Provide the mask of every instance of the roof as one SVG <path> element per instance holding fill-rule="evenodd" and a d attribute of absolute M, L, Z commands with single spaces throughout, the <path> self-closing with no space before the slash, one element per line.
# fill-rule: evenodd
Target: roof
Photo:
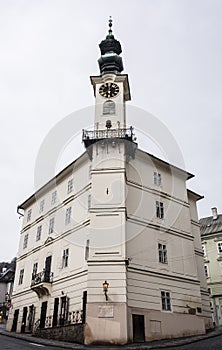
<path fill-rule="evenodd" d="M 221 214 L 217 216 L 217 219 L 213 219 L 213 216 L 202 218 L 199 220 L 200 224 L 200 230 L 201 236 L 204 236 L 218 233 L 222 233 L 222 214 Z"/>

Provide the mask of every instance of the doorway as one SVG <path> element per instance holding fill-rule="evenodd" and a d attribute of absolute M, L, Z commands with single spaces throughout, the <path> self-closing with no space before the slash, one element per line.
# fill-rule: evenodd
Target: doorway
<path fill-rule="evenodd" d="M 136 342 L 144 342 L 145 340 L 145 332 L 144 319 L 144 315 L 140 315 L 134 314 L 132 315 L 133 327 L 133 341 Z"/>
<path fill-rule="evenodd" d="M 22 320 L 21 333 L 25 333 L 26 323 L 27 316 L 28 310 L 28 308 L 27 307 L 23 307 L 23 313 Z"/>
<path fill-rule="evenodd" d="M 52 325 L 53 327 L 57 326 L 58 322 L 58 314 L 59 302 L 59 298 L 55 298 L 54 303 L 53 319 Z"/>
<path fill-rule="evenodd" d="M 19 313 L 19 309 L 17 309 L 14 311 L 13 322 L 11 330 L 12 332 L 16 332 L 17 328 L 18 319 Z"/>
<path fill-rule="evenodd" d="M 40 323 L 39 327 L 42 328 L 46 327 L 45 326 L 46 317 L 47 309 L 47 301 L 43 302 L 42 303 L 41 310 L 40 319 Z"/>

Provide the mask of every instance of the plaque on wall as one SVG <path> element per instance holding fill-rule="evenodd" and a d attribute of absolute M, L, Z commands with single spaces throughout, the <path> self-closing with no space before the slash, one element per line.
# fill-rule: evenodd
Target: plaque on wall
<path fill-rule="evenodd" d="M 107 306 L 99 306 L 98 309 L 99 309 L 98 316 L 100 318 L 113 318 L 114 316 L 114 307 L 112 306 L 105 305 Z"/>

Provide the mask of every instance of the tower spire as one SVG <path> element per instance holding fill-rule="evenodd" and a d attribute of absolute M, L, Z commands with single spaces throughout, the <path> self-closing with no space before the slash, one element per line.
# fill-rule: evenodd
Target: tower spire
<path fill-rule="evenodd" d="M 112 28 L 113 24 L 112 18 L 110 15 L 109 22 L 109 27 L 108 34 L 106 37 L 99 45 L 101 53 L 101 56 L 98 61 L 101 75 L 108 73 L 118 74 L 122 72 L 123 68 L 122 58 L 118 55 L 120 55 L 122 51 L 120 41 L 116 40 L 113 34 Z"/>

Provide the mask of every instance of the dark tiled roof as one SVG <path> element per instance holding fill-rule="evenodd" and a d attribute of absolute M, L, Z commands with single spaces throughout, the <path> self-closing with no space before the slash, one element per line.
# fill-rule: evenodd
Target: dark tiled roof
<path fill-rule="evenodd" d="M 221 214 L 219 215 L 218 215 L 217 219 L 213 220 L 213 216 L 207 217 L 200 219 L 200 230 L 201 236 L 204 236 L 210 234 L 222 233 L 222 214 Z"/>

